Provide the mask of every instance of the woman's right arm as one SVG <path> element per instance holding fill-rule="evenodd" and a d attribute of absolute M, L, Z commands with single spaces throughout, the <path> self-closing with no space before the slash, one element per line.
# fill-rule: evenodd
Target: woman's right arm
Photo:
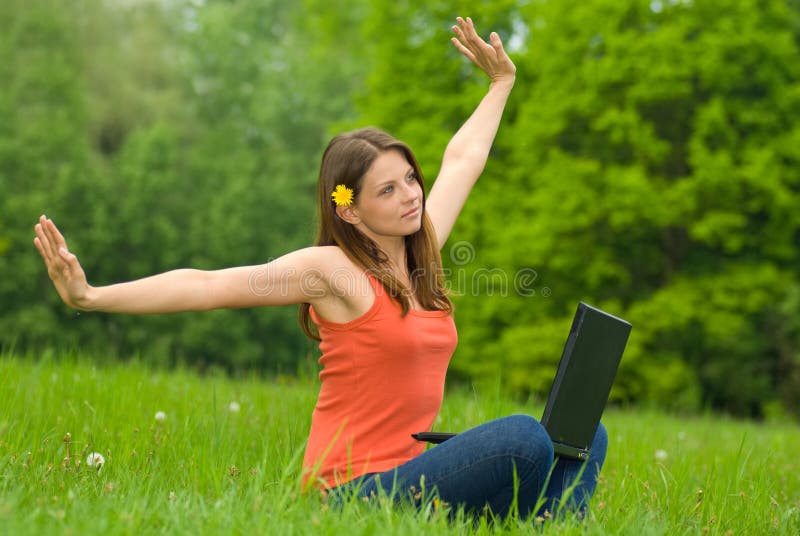
<path fill-rule="evenodd" d="M 222 308 L 236 308 L 309 302 L 313 304 L 328 295 L 330 291 L 326 274 L 330 272 L 327 266 L 329 257 L 324 248 L 308 248 L 295 251 L 264 265 L 240 267 L 211 271 L 180 269 L 129 282 L 99 287 L 90 286 L 76 256 L 69 252 L 64 238 L 50 219 L 43 216 L 35 227 L 36 235 L 34 243 L 46 264 L 49 275 L 63 301 L 70 307 L 81 310 L 136 314 L 198 311 Z"/>

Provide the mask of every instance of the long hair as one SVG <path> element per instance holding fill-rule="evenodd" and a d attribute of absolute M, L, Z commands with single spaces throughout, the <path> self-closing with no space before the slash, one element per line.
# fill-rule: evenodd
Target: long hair
<path fill-rule="evenodd" d="M 433 226 L 424 208 L 426 199 L 423 178 L 418 162 L 408 146 L 385 132 L 373 127 L 368 127 L 338 135 L 331 140 L 323 154 L 318 183 L 318 207 L 319 225 L 315 246 L 337 245 L 355 263 L 363 268 L 380 281 L 384 288 L 402 307 L 404 317 L 410 308 L 409 296 L 415 296 L 424 309 L 452 311 L 453 305 L 446 293 L 441 259 Z M 392 275 L 387 256 L 374 241 L 337 216 L 331 194 L 337 185 L 343 184 L 354 191 L 354 200 L 358 199 L 365 175 L 377 157 L 389 150 L 399 150 L 414 170 L 422 191 L 422 225 L 418 231 L 405 237 L 407 253 L 407 266 L 410 277 L 411 288 L 407 287 Z M 310 303 L 301 303 L 299 313 L 299 318 L 302 329 L 312 339 L 320 340 L 310 318 Z"/>

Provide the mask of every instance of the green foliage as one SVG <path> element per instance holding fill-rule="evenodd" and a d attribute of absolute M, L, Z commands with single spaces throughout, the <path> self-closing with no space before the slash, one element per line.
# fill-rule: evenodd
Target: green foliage
<path fill-rule="evenodd" d="M 91 283 L 105 284 L 134 279 L 180 267 L 212 269 L 265 262 L 311 242 L 318 157 L 329 135 L 328 124 L 351 117 L 350 93 L 364 72 L 356 54 L 322 46 L 334 38 L 329 21 L 357 22 L 359 10 L 345 13 L 334 4 L 307 3 L 315 12 L 307 17 L 304 4 L 280 2 L 138 2 L 122 5 L 95 0 L 73 3 L 36 0 L 5 3 L 0 10 L 0 48 L 5 58 L 0 85 L 0 192 L 4 221 L 14 225 L 2 234 L 0 261 L 0 344 L 28 348 L 78 345 L 117 355 L 139 353 L 161 363 L 189 362 L 202 366 L 218 364 L 230 369 L 257 367 L 294 371 L 311 346 L 297 327 L 296 312 L 288 308 L 257 311 L 228 311 L 143 318 L 67 312 L 53 292 L 32 244 L 32 227 L 41 212 L 55 219 L 83 264 Z M 331 82 L 341 72 L 350 76 Z"/>
<path fill-rule="evenodd" d="M 0 196 L 5 226 L 3 253 L 0 258 L 0 300 L 3 305 L 0 311 L 0 334 L 4 342 L 46 335 L 58 331 L 60 312 L 54 306 L 58 299 L 49 292 L 44 299 L 31 300 L 33 295 L 44 296 L 45 279 L 37 253 L 32 255 L 32 224 L 41 212 L 52 212 L 72 203 L 77 213 L 86 212 L 90 203 L 82 194 L 90 190 L 88 175 L 89 149 L 83 134 L 87 121 L 86 105 L 82 98 L 80 43 L 77 34 L 70 29 L 68 20 L 58 12 L 59 2 L 42 0 L 34 2 L 11 1 L 0 6 L 0 54 L 4 59 L 0 68 L 0 157 Z"/>
<path fill-rule="evenodd" d="M 777 348 L 784 343 L 767 324 L 768 317 L 791 321 L 798 311 L 785 315 L 784 296 L 798 282 L 796 242 L 800 232 L 799 163 L 800 67 L 794 59 L 799 49 L 783 2 L 752 2 L 664 4 L 661 12 L 637 3 L 599 2 L 565 10 L 559 2 L 531 10 L 530 17 L 546 21 L 530 38 L 537 44 L 520 62 L 534 77 L 512 131 L 529 143 L 527 150 L 516 152 L 511 180 L 529 186 L 533 196 L 515 214 L 529 221 L 532 237 L 524 246 L 529 260 L 541 266 L 556 302 L 565 303 L 583 298 L 600 303 L 617 302 L 612 308 L 634 321 L 634 347 L 623 370 L 622 385 L 653 382 L 656 388 L 646 395 L 662 403 L 705 404 L 747 415 L 761 415 L 761 404 L 785 389 L 783 375 L 776 374 Z M 521 244 L 524 235 L 510 232 L 498 242 Z M 548 54 L 550 50 L 568 51 L 566 58 Z"/>
<path fill-rule="evenodd" d="M 797 413 L 798 340 L 796 336 L 800 224 L 800 80 L 796 5 L 783 2 L 646 2 L 599 0 L 591 2 L 492 3 L 492 13 L 480 13 L 482 3 L 465 6 L 484 30 L 499 28 L 518 67 L 518 79 L 490 162 L 452 234 L 451 253 L 466 241 L 474 249 L 470 263 L 448 261 L 469 282 L 478 271 L 504 272 L 510 291 L 504 298 L 473 286 L 456 298 L 461 341 L 453 365 L 457 376 L 474 380 L 502 375 L 513 390 L 543 394 L 550 382 L 576 302 L 581 299 L 632 320 L 634 330 L 612 398 L 621 401 L 636 400 L 689 409 L 707 406 L 758 417 L 775 406 Z M 371 121 L 394 128 L 420 151 L 426 169 L 435 169 L 448 128 L 464 118 L 487 84 L 452 72 L 468 65 L 445 50 L 439 8 L 418 3 L 414 18 L 401 20 L 378 46 L 397 73 L 381 72 L 370 79 L 372 97 L 363 106 Z M 425 81 L 400 105 L 384 97 L 401 78 Z M 395 35 L 420 37 L 412 49 Z M 434 61 L 444 73 L 431 80 Z M 414 33 L 414 24 L 431 29 L 427 34 Z M 387 51 L 403 51 L 390 63 Z"/>

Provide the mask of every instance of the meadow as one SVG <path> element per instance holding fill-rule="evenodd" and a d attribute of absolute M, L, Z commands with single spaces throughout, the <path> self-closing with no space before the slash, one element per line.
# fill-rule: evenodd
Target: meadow
<path fill-rule="evenodd" d="M 0 534 L 327 534 L 623 534 L 648 535 L 703 534 L 800 534 L 800 427 L 790 422 L 754 423 L 716 415 L 680 416 L 649 409 L 608 409 L 603 419 L 610 436 L 609 453 L 588 518 L 496 522 L 448 516 L 448 508 L 431 504 L 420 512 L 382 502 L 367 504 L 356 502 L 332 509 L 319 494 L 300 491 L 300 461 L 318 386 L 315 378 L 233 378 L 212 371 L 202 375 L 186 369 L 166 371 L 133 360 L 123 363 L 66 354 L 47 353 L 34 356 L 0 355 Z M 540 414 L 541 404 L 510 400 L 497 389 L 450 389 L 436 428 L 458 430 L 510 413 Z M 86 465 L 91 452 L 103 455 L 102 467 Z"/>

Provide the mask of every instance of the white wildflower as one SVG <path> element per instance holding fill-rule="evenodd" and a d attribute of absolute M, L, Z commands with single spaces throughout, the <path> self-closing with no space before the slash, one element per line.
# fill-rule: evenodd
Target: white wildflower
<path fill-rule="evenodd" d="M 99 473 L 103 466 L 105 462 L 105 460 L 102 454 L 95 452 L 89 454 L 86 461 L 86 466 L 96 468 L 97 472 Z"/>
<path fill-rule="evenodd" d="M 155 420 L 161 422 L 165 421 L 166 417 L 166 414 L 162 411 L 157 411 L 155 415 Z"/>
<path fill-rule="evenodd" d="M 232 401 L 228 406 L 228 410 L 235 413 L 240 411 L 240 405 L 237 401 Z"/>
<path fill-rule="evenodd" d="M 655 451 L 655 459 L 660 462 L 665 462 L 668 458 L 668 452 L 662 449 L 659 449 Z"/>

